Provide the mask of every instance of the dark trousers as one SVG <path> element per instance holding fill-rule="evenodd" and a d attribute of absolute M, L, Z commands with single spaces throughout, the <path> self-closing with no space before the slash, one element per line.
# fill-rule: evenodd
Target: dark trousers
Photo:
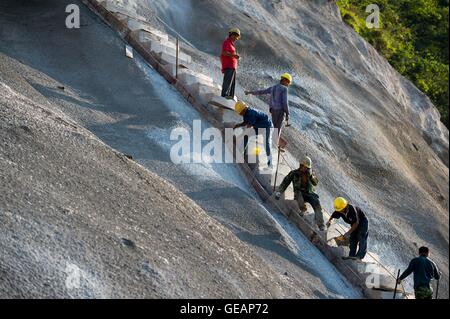
<path fill-rule="evenodd" d="M 280 135 L 281 137 L 281 133 L 283 126 L 283 122 L 285 118 L 285 111 L 283 110 L 275 110 L 273 109 L 271 110 L 272 120 L 276 132 L 277 132 L 275 137 L 274 135 L 274 138 L 278 146 L 279 140 Z"/>
<path fill-rule="evenodd" d="M 415 298 L 418 299 L 433 299 L 433 290 L 428 286 L 423 286 L 415 288 Z"/>
<path fill-rule="evenodd" d="M 369 231 L 368 226 L 368 220 L 362 220 L 359 225 L 357 229 L 350 235 L 350 250 L 349 257 L 356 257 L 362 259 L 364 258 L 367 252 L 368 232 Z"/>
<path fill-rule="evenodd" d="M 261 131 L 258 129 L 254 129 L 256 135 L 258 135 L 264 131 L 265 131 L 264 140 L 266 152 L 268 159 L 268 164 L 270 164 L 271 160 L 271 149 L 272 137 L 272 133 L 273 129 L 272 128 L 269 128 L 265 129 L 261 129 Z M 244 139 L 244 144 L 245 154 L 249 153 L 248 152 L 247 147 L 249 140 L 249 136 L 245 134 Z"/>
<path fill-rule="evenodd" d="M 224 97 L 233 97 L 233 99 L 235 95 L 236 77 L 236 70 L 234 69 L 225 69 L 224 72 L 224 76 L 221 96 Z"/>
<path fill-rule="evenodd" d="M 315 219 L 317 226 L 322 227 L 324 226 L 324 221 L 322 208 L 320 202 L 319 197 L 317 194 L 313 193 L 304 192 L 300 192 L 295 195 L 295 197 L 301 211 L 305 207 L 305 203 L 309 203 L 313 208 L 315 215 Z"/>

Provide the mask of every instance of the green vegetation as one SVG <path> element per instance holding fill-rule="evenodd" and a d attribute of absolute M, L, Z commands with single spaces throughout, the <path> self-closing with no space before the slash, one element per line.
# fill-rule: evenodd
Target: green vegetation
<path fill-rule="evenodd" d="M 444 124 L 449 128 L 449 42 L 448 38 L 449 22 L 449 0 L 338 0 L 337 3 L 340 9 L 344 21 L 376 48 L 381 54 L 385 56 L 394 68 L 413 82 L 421 90 L 429 96 L 439 110 Z M 371 4 L 377 4 L 380 9 L 380 29 L 369 29 L 366 25 L 366 19 L 370 13 L 366 13 L 366 7 Z"/>

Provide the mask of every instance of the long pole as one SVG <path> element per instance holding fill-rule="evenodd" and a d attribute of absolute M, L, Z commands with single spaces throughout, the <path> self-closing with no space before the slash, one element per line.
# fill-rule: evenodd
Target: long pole
<path fill-rule="evenodd" d="M 393 299 L 396 299 L 397 288 L 398 286 L 398 282 L 400 275 L 400 270 L 399 268 L 396 280 L 395 288 L 394 292 Z"/>
<path fill-rule="evenodd" d="M 437 282 L 436 293 L 435 299 L 438 299 L 439 289 L 439 285 L 440 281 L 438 278 Z"/>
<path fill-rule="evenodd" d="M 179 38 L 177 35 L 176 42 L 176 71 L 175 69 L 176 76 L 175 74 L 176 79 L 178 79 L 179 65 L 179 53 L 180 49 L 179 44 Z"/>
<path fill-rule="evenodd" d="M 277 166 L 275 175 L 275 179 L 273 188 L 273 192 L 275 192 L 276 191 L 277 179 L 278 172 L 279 168 L 281 152 L 281 148 L 279 146 L 278 149 L 278 155 Z"/>

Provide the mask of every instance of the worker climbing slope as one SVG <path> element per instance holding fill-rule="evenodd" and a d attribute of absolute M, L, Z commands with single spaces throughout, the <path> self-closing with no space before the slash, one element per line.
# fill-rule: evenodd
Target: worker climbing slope
<path fill-rule="evenodd" d="M 310 157 L 306 157 L 301 161 L 299 169 L 291 171 L 284 179 L 279 187 L 275 197 L 278 201 L 282 194 L 292 182 L 294 190 L 294 197 L 298 204 L 300 211 L 300 215 L 303 216 L 307 209 L 305 204 L 308 203 L 313 207 L 315 215 L 315 220 L 317 225 L 322 232 L 325 228 L 322 207 L 318 195 L 314 192 L 314 188 L 318 185 L 318 180 L 312 169 L 312 161 Z"/>
<path fill-rule="evenodd" d="M 276 134 L 275 139 L 278 145 L 279 138 L 281 134 L 284 119 L 289 122 L 289 106 L 288 89 L 291 84 L 293 79 L 291 75 L 286 73 L 281 76 L 280 83 L 267 89 L 254 91 L 246 91 L 245 94 L 248 95 L 270 95 L 270 100 L 269 104 L 273 122 Z"/>
<path fill-rule="evenodd" d="M 253 128 L 256 135 L 263 134 L 267 158 L 267 164 L 270 169 L 274 168 L 273 167 L 271 152 L 272 137 L 273 129 L 273 125 L 268 115 L 260 111 L 247 106 L 245 102 L 238 101 L 235 106 L 235 110 L 239 115 L 243 116 L 243 122 L 234 126 L 235 129 L 246 126 L 248 128 Z M 244 148 L 245 152 L 244 155 L 247 163 L 247 149 L 249 140 L 249 136 L 245 134 L 244 139 Z"/>
<path fill-rule="evenodd" d="M 221 96 L 230 99 L 234 99 L 238 64 L 240 57 L 236 52 L 235 43 L 241 38 L 241 33 L 239 29 L 234 28 L 229 31 L 229 37 L 223 42 L 222 49 L 221 58 L 222 68 L 222 72 L 224 76 L 222 88 L 222 92 Z"/>
<path fill-rule="evenodd" d="M 330 227 L 333 219 L 338 219 L 342 218 L 346 223 L 351 225 L 350 230 L 340 238 L 350 241 L 350 252 L 348 257 L 343 257 L 343 259 L 363 260 L 367 252 L 367 245 L 369 228 L 368 224 L 368 220 L 363 211 L 358 207 L 349 204 L 347 200 L 341 197 L 335 199 L 333 204 L 335 211 L 331 216 L 326 227 Z"/>
<path fill-rule="evenodd" d="M 398 281 L 399 285 L 403 279 L 406 279 L 412 272 L 414 275 L 414 283 L 415 299 L 432 299 L 433 295 L 433 290 L 430 283 L 432 279 L 440 280 L 441 275 L 437 267 L 433 261 L 429 257 L 429 248 L 425 247 L 421 247 L 419 250 L 419 256 L 411 260 L 411 261 L 408 267 L 399 278 Z"/>

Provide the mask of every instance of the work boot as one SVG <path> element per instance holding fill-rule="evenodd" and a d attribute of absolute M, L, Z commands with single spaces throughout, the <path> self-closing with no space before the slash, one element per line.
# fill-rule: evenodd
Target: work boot
<path fill-rule="evenodd" d="M 347 256 L 343 256 L 342 259 L 345 260 L 355 260 L 355 261 L 359 259 L 357 257 Z"/>

